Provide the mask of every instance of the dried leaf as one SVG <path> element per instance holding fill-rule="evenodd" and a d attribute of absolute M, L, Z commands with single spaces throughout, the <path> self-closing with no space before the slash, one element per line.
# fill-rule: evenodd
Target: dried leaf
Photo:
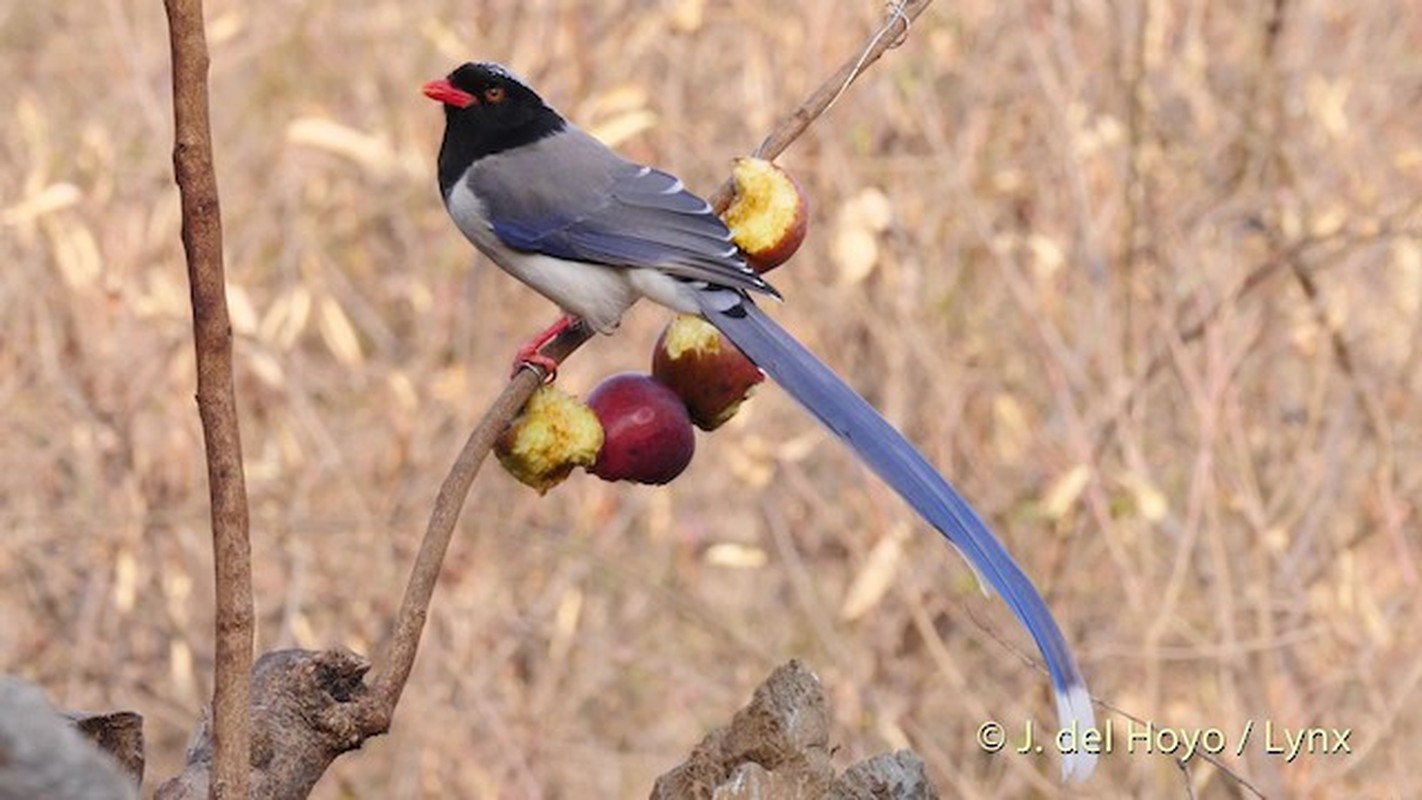
<path fill-rule="evenodd" d="M 131 548 L 126 546 L 120 549 L 115 558 L 114 583 L 113 593 L 115 610 L 121 613 L 130 613 L 136 605 L 138 570 L 137 561 Z"/>
<path fill-rule="evenodd" d="M 584 593 L 576 587 L 570 587 L 562 594 L 555 613 L 553 630 L 549 644 L 549 661 L 556 664 L 566 661 L 575 638 L 583 607 Z"/>
<path fill-rule="evenodd" d="M 1092 470 L 1088 465 L 1080 464 L 1058 477 L 1052 484 L 1041 501 L 1041 512 L 1044 518 L 1054 521 L 1062 518 L 1071 510 L 1087 486 L 1092 475 Z"/>
<path fill-rule="evenodd" d="M 174 637 L 169 644 L 169 666 L 170 674 L 169 681 L 174 692 L 180 697 L 196 697 L 194 674 L 193 654 L 184 639 Z"/>
<path fill-rule="evenodd" d="M 227 281 L 225 288 L 229 315 L 234 333 L 241 336 L 250 336 L 258 329 L 257 313 L 247 291 L 239 285 Z"/>
<path fill-rule="evenodd" d="M 588 127 L 588 133 L 610 147 L 614 147 L 655 126 L 658 121 L 658 116 L 646 108 L 622 113 Z"/>
<path fill-rule="evenodd" d="M 80 201 L 82 194 L 77 186 L 71 183 L 60 182 L 49 184 L 39 191 L 16 203 L 0 213 L 0 221 L 7 225 L 21 225 L 31 223 L 43 216 L 50 213 L 72 207 Z"/>
<path fill-rule="evenodd" d="M 830 255 L 837 268 L 841 284 L 856 285 L 871 275 L 879 260 L 880 252 L 878 237 L 892 224 L 893 212 L 889 199 L 881 190 L 871 187 L 860 192 L 845 202 L 838 211 L 834 237 L 830 244 Z"/>
<path fill-rule="evenodd" d="M 282 424 L 278 426 L 275 432 L 274 439 L 280 454 L 280 463 L 274 462 L 274 478 L 279 479 L 281 475 L 290 474 L 308 461 L 309 449 L 297 431 L 293 430 L 291 422 L 284 419 Z"/>
<path fill-rule="evenodd" d="M 467 402 L 469 394 L 469 377 L 468 370 L 462 366 L 452 366 L 436 372 L 428 384 L 430 395 L 437 401 L 448 404 Z"/>
<path fill-rule="evenodd" d="M 672 27 L 676 32 L 685 34 L 694 33 L 700 29 L 704 23 L 705 11 L 705 0 L 678 0 L 671 14 Z"/>
<path fill-rule="evenodd" d="M 1027 244 L 1031 257 L 1031 265 L 1034 273 L 1038 279 L 1044 281 L 1048 280 L 1057 274 L 1066 261 L 1064 252 L 1056 242 L 1048 237 L 1038 234 L 1033 234 L 1028 237 Z"/>
<path fill-rule="evenodd" d="M 207 36 L 209 48 L 214 48 L 239 35 L 245 30 L 247 25 L 246 14 L 240 10 L 234 9 L 213 16 L 207 26 Z"/>
<path fill-rule="evenodd" d="M 765 488 L 773 478 L 775 469 L 775 460 L 772 448 L 764 439 L 753 435 L 748 435 L 742 439 L 739 447 L 728 450 L 726 455 L 729 469 L 734 476 L 754 489 Z"/>
<path fill-rule="evenodd" d="M 1032 440 L 1032 433 L 1028 425 L 1026 415 L 1021 404 L 1010 394 L 1004 392 L 996 395 L 993 400 L 993 438 L 997 446 L 997 452 L 1004 462 L 1015 462 L 1022 458 Z"/>
<path fill-rule="evenodd" d="M 454 64 L 462 63 L 468 56 L 468 45 L 454 29 L 440 21 L 436 16 L 426 16 L 420 28 L 420 32 L 441 56 L 444 60 Z"/>
<path fill-rule="evenodd" d="M 1400 237 L 1392 244 L 1392 257 L 1394 268 L 1387 271 L 1391 278 L 1390 295 L 1401 319 L 1415 319 L 1422 311 L 1422 247 L 1414 240 Z M 1415 326 L 1403 325 L 1388 325 L 1379 334 L 1400 364 L 1406 358 L 1414 346 Z"/>
<path fill-rule="evenodd" d="M 396 402 L 400 408 L 408 412 L 414 411 L 419 406 L 419 398 L 413 382 L 407 374 L 400 370 L 396 370 L 387 375 L 387 383 Z"/>
<path fill-rule="evenodd" d="M 649 104 L 649 96 L 645 87 L 635 83 L 620 83 L 612 86 L 596 94 L 579 109 L 579 117 L 587 119 L 595 119 L 626 112 L 645 110 Z"/>
<path fill-rule="evenodd" d="M 290 630 L 295 646 L 303 648 L 314 649 L 324 646 L 326 642 L 325 635 L 317 633 L 308 615 L 299 611 L 292 615 L 290 622 Z"/>
<path fill-rule="evenodd" d="M 360 131 L 327 118 L 315 117 L 303 117 L 292 122 L 287 129 L 287 140 L 292 144 L 313 147 L 349 159 L 378 176 L 385 177 L 398 174 L 417 175 L 422 168 L 418 163 L 411 163 L 411 159 L 398 154 L 384 137 Z"/>
<path fill-rule="evenodd" d="M 284 371 L 279 361 L 264 349 L 252 348 L 244 348 L 243 353 L 247 366 L 262 383 L 271 388 L 281 388 L 285 383 Z"/>
<path fill-rule="evenodd" d="M 355 327 L 339 304 L 329 296 L 323 296 L 319 301 L 318 326 L 322 337 L 333 354 L 343 363 L 349 365 L 357 365 L 363 362 L 363 354 Z"/>
<path fill-rule="evenodd" d="M 63 225 L 51 217 L 43 220 L 43 228 L 50 241 L 56 263 L 65 283 L 72 289 L 82 289 L 92 286 L 102 273 L 102 259 L 96 239 L 87 227 L 78 221 Z"/>
<path fill-rule="evenodd" d="M 143 291 L 135 292 L 132 298 L 131 307 L 139 317 L 155 317 L 174 318 L 185 317 L 191 314 L 190 299 L 184 278 L 162 269 L 154 269 L 147 272 L 143 281 Z"/>
<path fill-rule="evenodd" d="M 1169 511 L 1169 503 L 1165 496 L 1150 479 L 1144 476 L 1132 473 L 1123 477 L 1122 482 L 1131 493 L 1133 497 L 1136 509 L 1142 518 L 1152 523 L 1157 523 L 1164 519 Z"/>
<path fill-rule="evenodd" d="M 1306 82 L 1304 91 L 1305 105 L 1310 113 L 1332 138 L 1342 138 L 1348 133 L 1349 127 L 1347 105 L 1352 86 L 1347 78 L 1330 79 L 1316 74 Z"/>
<path fill-rule="evenodd" d="M 281 351 L 285 351 L 290 349 L 309 322 L 313 303 L 312 293 L 305 286 L 299 284 L 277 297 L 262 320 L 259 329 L 259 338 Z"/>
<path fill-rule="evenodd" d="M 805 434 L 783 441 L 775 450 L 775 455 L 778 460 L 784 463 L 797 463 L 808 457 L 826 438 L 819 428 L 812 428 Z"/>
<path fill-rule="evenodd" d="M 705 552 L 704 557 L 708 564 L 725 568 L 738 569 L 762 569 L 768 562 L 768 555 L 763 549 L 754 545 L 730 542 L 723 542 L 711 545 Z"/>
<path fill-rule="evenodd" d="M 872 233 L 882 233 L 888 230 L 893 218 L 892 204 L 888 196 L 881 190 L 875 187 L 870 187 L 861 191 L 849 201 L 849 214 Z"/>
<path fill-rule="evenodd" d="M 847 285 L 858 284 L 871 275 L 878 261 L 879 249 L 875 235 L 865 227 L 852 225 L 843 225 L 838 227 L 830 245 L 830 256 L 836 266 L 840 283 Z"/>
<path fill-rule="evenodd" d="M 855 621 L 878 605 L 894 583 L 903 554 L 903 541 L 907 538 L 908 530 L 906 526 L 898 524 L 876 542 L 863 566 L 855 576 L 847 592 L 840 610 L 840 618 L 846 621 Z"/>
<path fill-rule="evenodd" d="M 190 618 L 192 586 L 192 580 L 185 572 L 172 570 L 161 571 L 163 591 L 168 613 L 175 622 L 186 625 Z"/>

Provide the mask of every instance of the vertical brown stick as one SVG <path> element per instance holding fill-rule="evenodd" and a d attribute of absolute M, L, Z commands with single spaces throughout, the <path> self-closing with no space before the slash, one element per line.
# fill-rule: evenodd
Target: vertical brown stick
<path fill-rule="evenodd" d="M 214 749 L 210 796 L 216 798 L 244 798 L 249 794 L 250 728 L 250 680 L 253 651 L 253 612 L 248 514 L 232 368 L 232 333 L 225 296 L 220 208 L 212 155 L 207 78 L 209 63 L 201 0 L 165 0 L 170 32 L 175 126 L 174 167 L 181 198 L 182 234 L 190 285 L 197 367 L 197 402 L 204 434 L 212 516 L 216 590 L 215 665 L 212 726 Z"/>

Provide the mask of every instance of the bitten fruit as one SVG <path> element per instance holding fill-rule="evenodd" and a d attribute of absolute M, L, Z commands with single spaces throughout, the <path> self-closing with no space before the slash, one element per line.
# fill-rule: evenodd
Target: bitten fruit
<path fill-rule="evenodd" d="M 711 324 L 697 316 L 682 314 L 670 321 L 655 344 L 652 362 L 652 375 L 682 398 L 693 424 L 704 430 L 712 431 L 731 419 L 755 386 L 764 380 L 764 374 Z"/>
<path fill-rule="evenodd" d="M 544 385 L 536 390 L 519 414 L 495 442 L 495 453 L 502 466 L 516 479 L 543 494 L 564 480 L 575 466 L 589 467 L 595 462 L 604 442 L 604 432 L 597 416 L 589 406 L 551 385 Z"/>
<path fill-rule="evenodd" d="M 685 405 L 676 393 L 648 375 L 623 373 L 606 378 L 588 396 L 588 405 L 597 416 L 605 433 L 602 449 L 589 471 L 607 481 L 627 480 L 645 484 L 665 484 L 677 477 L 691 461 L 695 446 L 694 431 Z"/>
<path fill-rule="evenodd" d="M 737 159 L 733 170 L 734 198 L 722 217 L 731 232 L 734 243 L 745 253 L 748 263 L 758 272 L 764 273 L 782 264 L 798 250 L 806 235 L 808 219 L 808 202 L 799 184 L 782 167 L 763 159 L 747 157 Z"/>

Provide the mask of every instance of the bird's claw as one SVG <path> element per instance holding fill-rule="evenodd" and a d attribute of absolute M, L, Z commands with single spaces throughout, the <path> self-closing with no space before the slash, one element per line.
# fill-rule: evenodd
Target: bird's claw
<path fill-rule="evenodd" d="M 535 373 L 543 384 L 550 384 L 555 381 L 559 365 L 557 361 L 536 351 L 526 353 L 521 350 L 516 356 L 511 372 L 510 379 L 516 377 L 521 370 L 527 369 Z"/>
<path fill-rule="evenodd" d="M 520 346 L 516 352 L 511 377 L 515 377 L 521 369 L 529 369 L 539 375 L 543 384 L 551 383 L 555 380 L 559 366 L 558 361 L 541 353 L 543 347 L 559 335 L 577 323 L 576 318 L 565 314 L 557 321 L 539 334 Z"/>

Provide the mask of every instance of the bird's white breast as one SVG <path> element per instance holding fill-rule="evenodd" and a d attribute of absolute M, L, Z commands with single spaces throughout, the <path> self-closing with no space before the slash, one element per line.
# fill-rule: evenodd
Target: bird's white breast
<path fill-rule="evenodd" d="M 484 203 L 462 181 L 455 184 L 446 201 L 449 212 L 461 231 L 477 248 L 505 271 L 554 302 L 565 312 L 582 318 L 595 330 L 606 334 L 615 329 L 623 314 L 644 292 L 637 286 L 646 280 L 633 280 L 628 269 L 584 262 L 566 260 L 510 248 L 498 239 L 489 223 Z"/>

